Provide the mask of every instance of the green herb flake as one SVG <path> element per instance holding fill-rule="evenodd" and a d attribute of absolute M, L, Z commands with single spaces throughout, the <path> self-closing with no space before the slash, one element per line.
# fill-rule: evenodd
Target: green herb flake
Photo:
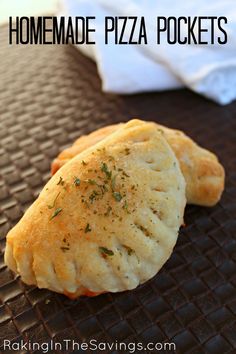
<path fill-rule="evenodd" d="M 128 246 L 124 246 L 125 250 L 126 249 L 129 256 L 133 254 L 134 252 L 134 250 Z"/>
<path fill-rule="evenodd" d="M 107 256 L 113 256 L 114 254 L 114 252 L 113 251 L 108 249 L 104 247 L 99 247 L 99 251 L 100 251 L 102 255 L 106 257 Z"/>
<path fill-rule="evenodd" d="M 123 208 L 129 215 L 130 213 L 130 212 L 128 208 L 128 204 L 126 199 L 123 207 Z"/>
<path fill-rule="evenodd" d="M 126 177 L 131 177 L 124 171 L 121 173 Z"/>
<path fill-rule="evenodd" d="M 56 196 L 54 200 L 52 205 L 48 205 L 49 210 L 50 209 L 53 209 L 55 207 L 56 201 L 60 194 L 60 191 Z"/>
<path fill-rule="evenodd" d="M 87 180 L 86 181 L 86 182 L 92 185 L 97 185 L 97 182 L 93 179 L 89 179 Z"/>
<path fill-rule="evenodd" d="M 108 191 L 108 189 L 105 184 L 101 186 L 100 186 L 103 194 Z"/>
<path fill-rule="evenodd" d="M 68 247 L 63 246 L 59 248 L 64 252 L 68 251 L 69 250 L 71 249 Z"/>
<path fill-rule="evenodd" d="M 79 186 L 81 182 L 79 178 L 77 177 L 75 177 L 74 182 L 75 185 L 78 186 Z"/>
<path fill-rule="evenodd" d="M 93 202 L 99 194 L 98 192 L 94 190 L 89 197 L 90 202 L 93 203 Z"/>
<path fill-rule="evenodd" d="M 118 192 L 113 192 L 112 195 L 116 201 L 120 202 L 122 198 L 121 194 Z"/>
<path fill-rule="evenodd" d="M 101 171 L 105 173 L 108 179 L 111 179 L 112 173 L 112 172 L 108 170 L 108 168 L 107 164 L 103 162 L 101 165 Z"/>
<path fill-rule="evenodd" d="M 61 213 L 62 209 L 62 208 L 60 208 L 60 207 L 56 209 L 52 215 L 50 219 L 51 220 L 55 217 L 60 213 Z"/>
<path fill-rule="evenodd" d="M 88 222 L 87 224 L 84 231 L 85 231 L 85 233 L 91 232 L 92 230 Z"/>
<path fill-rule="evenodd" d="M 115 186 L 116 182 L 117 174 L 113 176 L 111 180 L 111 184 L 113 192 L 115 190 Z"/>
<path fill-rule="evenodd" d="M 109 216 L 112 210 L 111 206 L 108 206 L 107 210 L 104 214 L 104 216 Z"/>
<path fill-rule="evenodd" d="M 64 185 L 64 181 L 62 177 L 60 176 L 59 180 L 57 184 L 58 185 L 62 185 L 63 186 Z"/>

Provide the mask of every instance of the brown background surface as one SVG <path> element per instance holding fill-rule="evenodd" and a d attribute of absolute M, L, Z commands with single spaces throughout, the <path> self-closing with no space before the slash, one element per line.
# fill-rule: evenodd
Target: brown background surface
<path fill-rule="evenodd" d="M 71 46 L 8 46 L 7 29 L 2 27 L 0 31 L 0 50 L 1 54 L 0 77 L 0 167 L 1 171 L 0 186 L 0 349 L 4 338 L 16 341 L 27 338 L 40 343 L 54 339 L 60 341 L 64 338 L 88 341 L 92 338 L 102 341 L 135 341 L 146 342 L 172 341 L 176 343 L 178 353 L 213 354 L 236 353 L 236 201 L 236 103 L 221 107 L 186 90 L 144 94 L 124 97 L 102 93 L 95 65 Z M 226 169 L 226 188 L 221 202 L 214 208 L 187 206 L 185 219 L 186 227 L 182 230 L 173 254 L 160 273 L 149 282 L 133 291 L 116 294 L 107 294 L 94 298 L 82 298 L 76 301 L 72 301 L 63 296 L 48 291 L 26 286 L 5 267 L 3 260 L 6 233 L 19 219 L 38 194 L 49 177 L 50 163 L 57 153 L 79 136 L 107 124 L 127 120 L 133 117 L 157 121 L 172 127 L 182 129 L 201 144 L 218 154 Z"/>

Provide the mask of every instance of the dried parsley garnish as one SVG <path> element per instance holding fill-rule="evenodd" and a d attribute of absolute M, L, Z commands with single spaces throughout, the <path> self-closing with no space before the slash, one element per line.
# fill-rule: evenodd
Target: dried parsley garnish
<path fill-rule="evenodd" d="M 122 171 L 122 174 L 126 177 L 131 177 L 124 171 Z"/>
<path fill-rule="evenodd" d="M 92 185 L 97 185 L 97 182 L 93 179 L 89 179 L 85 181 Z"/>
<path fill-rule="evenodd" d="M 75 177 L 74 182 L 75 185 L 78 186 L 79 186 L 81 182 L 79 178 L 77 177 Z"/>
<path fill-rule="evenodd" d="M 93 203 L 93 202 L 99 194 L 98 192 L 94 190 L 89 197 L 90 202 Z"/>
<path fill-rule="evenodd" d="M 113 256 L 114 254 L 114 252 L 113 251 L 108 249 L 104 247 L 99 247 L 99 250 L 103 256 Z"/>
<path fill-rule="evenodd" d="M 104 216 L 109 216 L 111 211 L 112 211 L 112 207 L 110 206 L 108 206 L 107 210 L 104 214 Z"/>
<path fill-rule="evenodd" d="M 130 214 L 130 212 L 128 208 L 128 204 L 126 199 L 123 207 L 124 211 L 125 209 L 127 213 Z"/>
<path fill-rule="evenodd" d="M 108 179 L 111 179 L 112 173 L 112 172 L 108 170 L 108 168 L 107 164 L 103 162 L 101 165 L 101 171 L 105 173 Z"/>
<path fill-rule="evenodd" d="M 62 207 L 61 209 L 60 207 L 56 209 L 52 215 L 50 219 L 51 220 L 59 214 L 62 210 Z"/>
<path fill-rule="evenodd" d="M 115 190 L 115 186 L 117 174 L 113 176 L 111 180 L 111 184 L 113 192 Z"/>
<path fill-rule="evenodd" d="M 134 252 L 134 250 L 128 246 L 124 246 L 125 250 L 126 249 L 129 256 L 133 254 Z"/>
<path fill-rule="evenodd" d="M 87 224 L 84 231 L 85 231 L 85 233 L 91 232 L 92 230 L 88 222 Z"/>
<path fill-rule="evenodd" d="M 55 198 L 52 205 L 48 205 L 48 208 L 51 209 L 55 207 L 55 204 L 57 199 L 60 194 L 60 191 Z"/>
<path fill-rule="evenodd" d="M 57 184 L 58 185 L 62 185 L 63 186 L 64 185 L 64 181 L 62 177 L 60 176 L 59 180 Z"/>
<path fill-rule="evenodd" d="M 118 192 L 113 192 L 112 195 L 116 201 L 120 202 L 122 198 L 121 194 Z"/>
<path fill-rule="evenodd" d="M 64 252 L 70 250 L 70 248 L 65 246 L 63 246 L 59 248 Z"/>

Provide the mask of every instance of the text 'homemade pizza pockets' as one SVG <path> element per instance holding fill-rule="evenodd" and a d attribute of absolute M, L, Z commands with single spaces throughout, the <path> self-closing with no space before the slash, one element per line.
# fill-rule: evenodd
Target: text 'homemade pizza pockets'
<path fill-rule="evenodd" d="M 134 120 L 123 125 L 115 132 L 97 144 L 73 158 L 58 171 L 45 186 L 38 198 L 28 210 L 18 224 L 8 233 L 5 257 L 6 264 L 14 271 L 20 274 L 24 282 L 65 294 L 72 297 L 83 295 L 95 295 L 105 292 L 117 292 L 135 288 L 155 275 L 170 256 L 177 239 L 179 228 L 182 224 L 185 204 L 185 181 L 174 153 L 155 124 Z"/>
<path fill-rule="evenodd" d="M 174 152 L 180 164 L 180 167 L 186 182 L 186 195 L 188 203 L 205 206 L 213 206 L 220 200 L 224 187 L 224 182 L 225 176 L 224 169 L 214 154 L 198 145 L 184 133 L 178 130 L 168 128 L 159 124 L 155 123 L 162 133 Z M 60 153 L 57 158 L 53 161 L 51 170 L 53 174 L 62 166 L 72 158 L 85 149 L 100 141 L 121 127 L 122 123 L 118 124 L 112 125 L 101 128 L 85 136 L 82 136 L 76 140 L 74 144 Z"/>

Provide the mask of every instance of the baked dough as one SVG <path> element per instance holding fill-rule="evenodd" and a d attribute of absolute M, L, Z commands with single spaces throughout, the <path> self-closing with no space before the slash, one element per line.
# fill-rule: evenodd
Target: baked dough
<path fill-rule="evenodd" d="M 216 155 L 209 151 L 201 147 L 188 137 L 184 132 L 168 128 L 161 125 L 158 125 L 175 154 L 179 162 L 181 170 L 184 176 L 186 183 L 186 193 L 187 203 L 205 206 L 214 206 L 220 199 L 224 188 L 225 174 L 223 166 L 220 163 Z"/>
<path fill-rule="evenodd" d="M 73 144 L 73 145 L 68 148 L 65 149 L 61 152 L 59 154 L 53 161 L 51 165 L 51 173 L 52 175 L 56 173 L 63 165 L 78 154 L 82 152 L 86 149 L 90 147 L 99 142 L 105 138 L 110 134 L 114 132 L 118 129 L 124 125 L 124 123 L 118 123 L 120 124 L 111 125 L 103 127 L 94 131 L 87 135 L 84 135 L 78 138 Z"/>
<path fill-rule="evenodd" d="M 13 271 L 19 273 L 26 284 L 34 284 L 41 288 L 47 288 L 74 298 L 80 295 L 95 295 L 105 292 L 117 292 L 135 288 L 154 276 L 170 256 L 176 242 L 179 228 L 182 223 L 185 204 L 185 182 L 176 157 L 156 125 L 136 120 L 132 120 L 97 144 L 79 154 L 66 164 L 51 178 L 38 197 L 19 222 L 8 234 L 5 255 L 5 262 Z"/>
<path fill-rule="evenodd" d="M 205 206 L 213 206 L 220 200 L 224 187 L 224 181 L 225 175 L 223 166 L 219 162 L 216 156 L 208 150 L 202 148 L 198 145 L 184 133 L 181 131 L 168 128 L 157 123 L 158 128 L 163 132 L 164 136 L 170 145 L 179 161 L 181 169 L 186 181 L 186 195 L 188 204 L 193 204 Z M 73 145 L 60 153 L 57 158 L 53 161 L 51 171 L 53 175 L 60 167 L 77 154 L 96 143 L 115 131 L 122 126 L 122 123 L 114 125 L 111 125 L 97 130 L 88 135 L 78 138 Z"/>

